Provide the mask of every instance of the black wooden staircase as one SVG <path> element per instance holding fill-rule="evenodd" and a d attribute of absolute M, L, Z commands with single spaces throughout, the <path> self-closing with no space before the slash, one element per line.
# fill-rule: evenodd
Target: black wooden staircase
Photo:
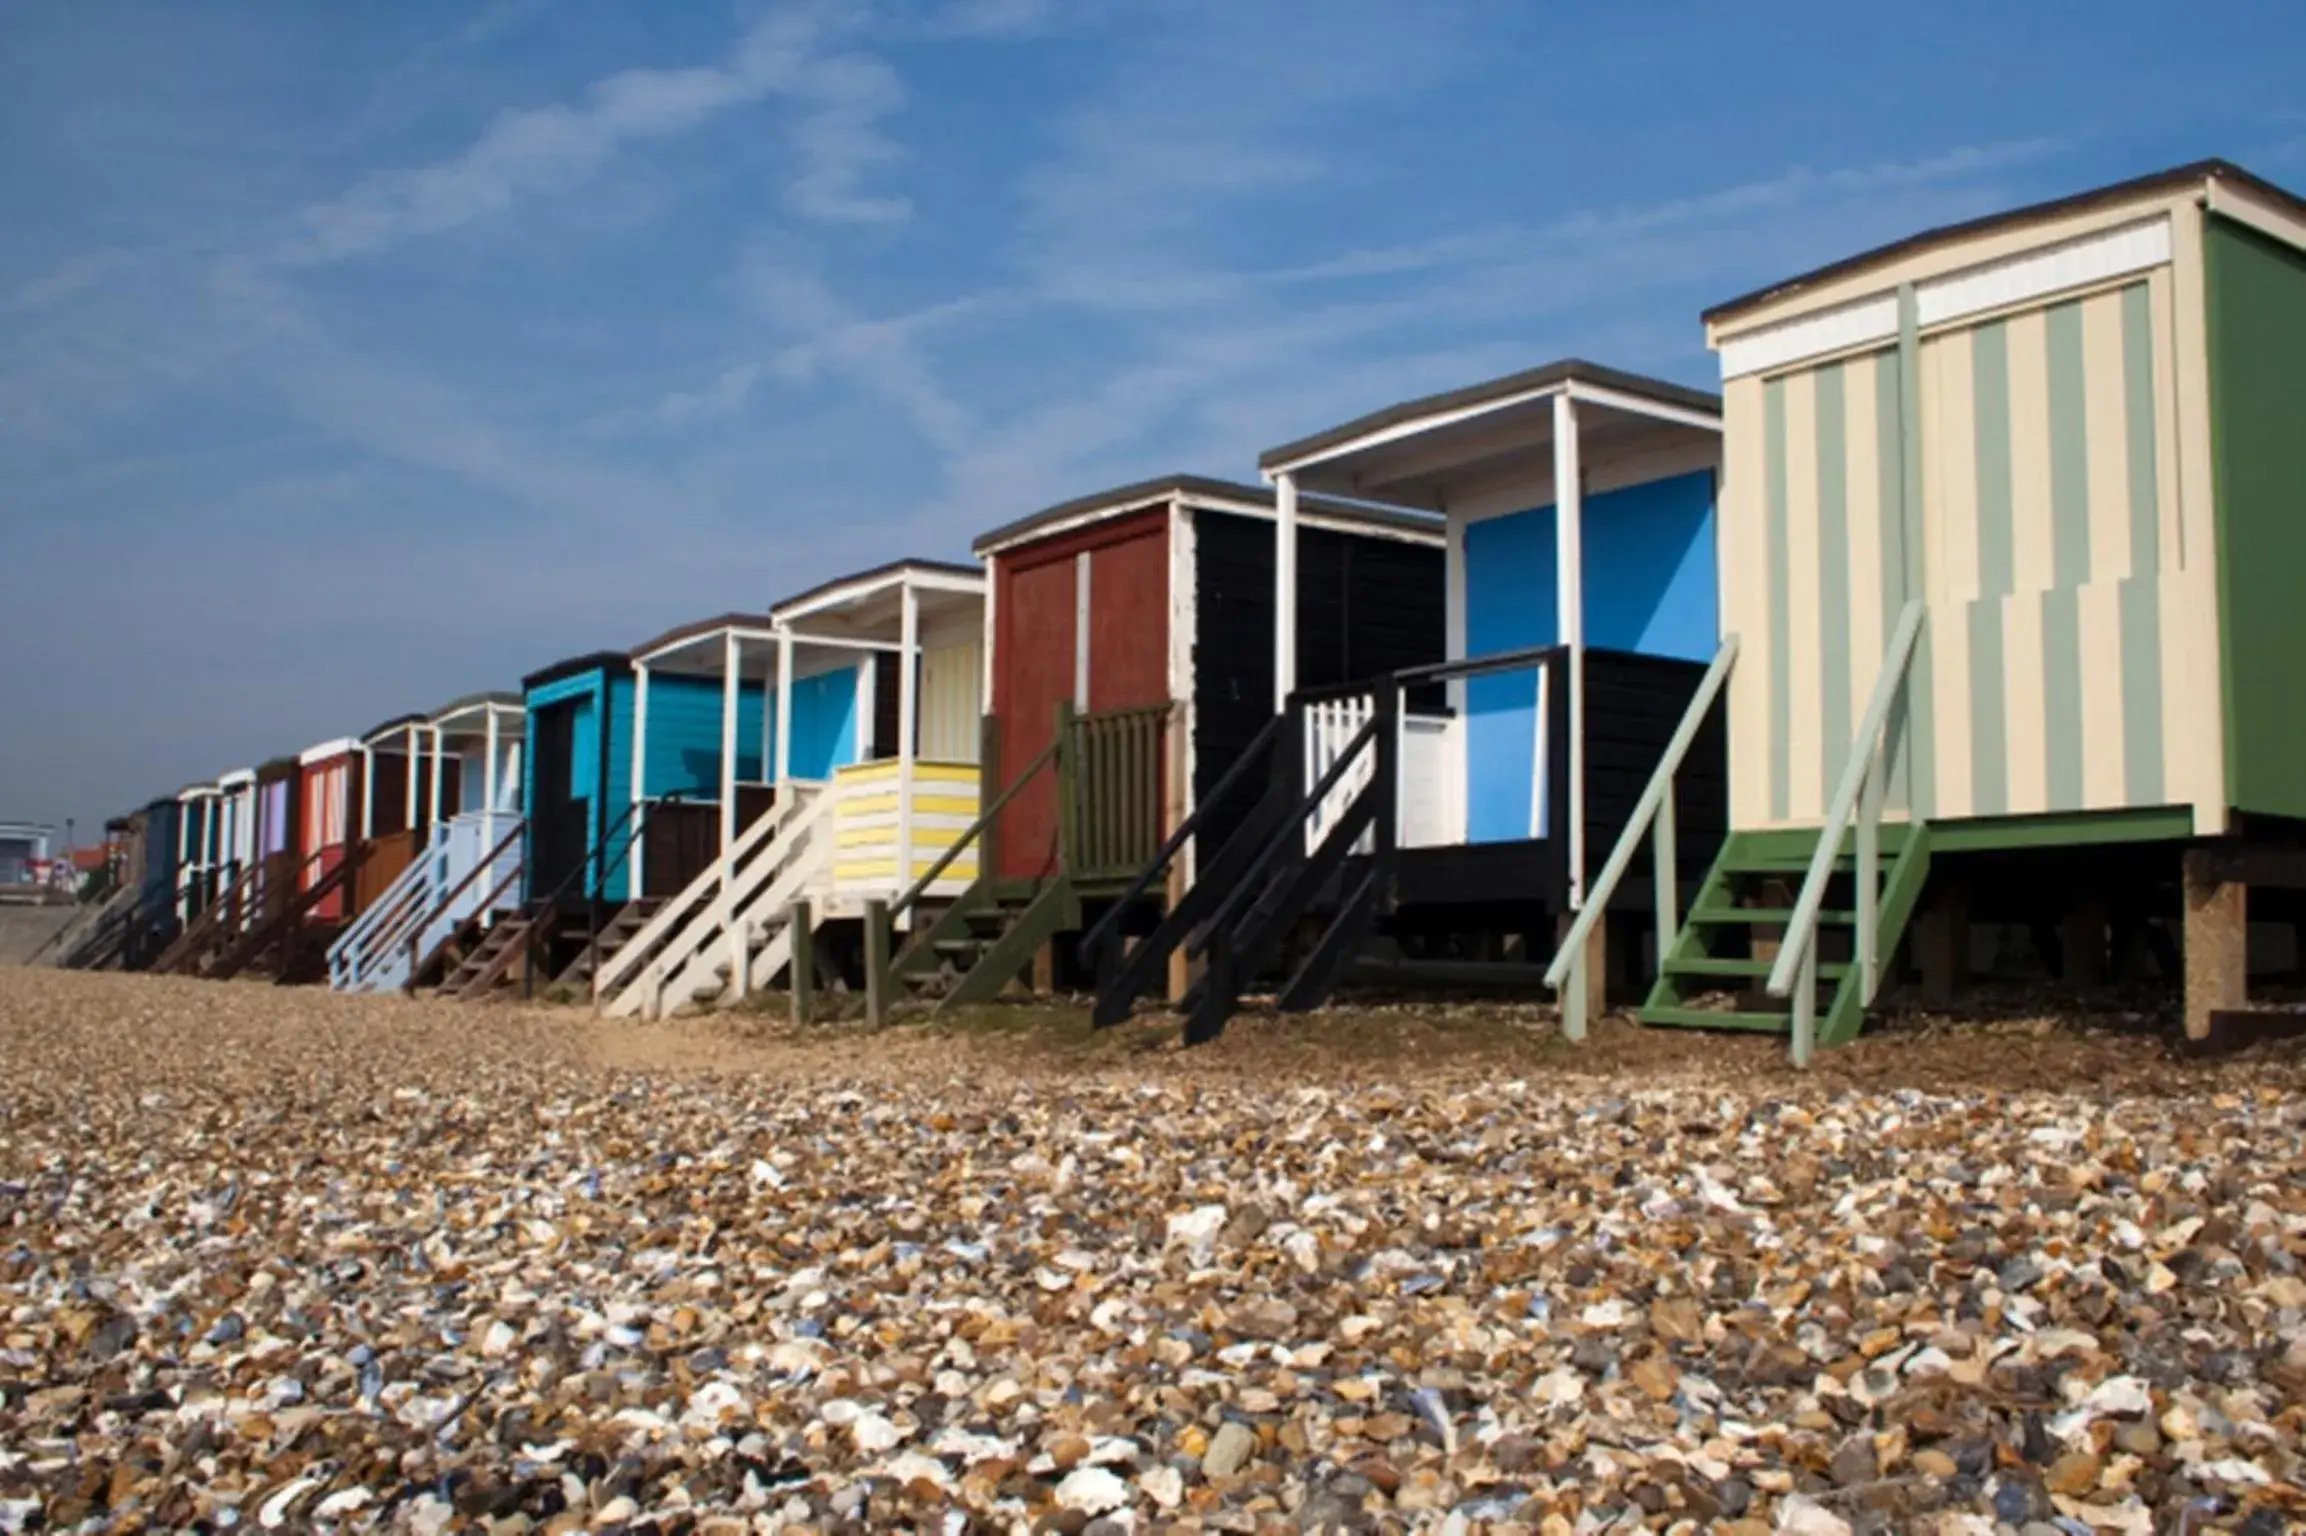
<path fill-rule="evenodd" d="M 1301 692 L 1273 719 L 1122 894 L 1081 946 L 1100 978 L 1093 1020 L 1101 1028 L 1125 1020 L 1139 997 L 1155 986 L 1179 951 L 1199 973 L 1183 1000 L 1188 1044 L 1216 1038 L 1246 992 L 1286 957 L 1276 1001 L 1285 1012 L 1319 1007 L 1394 900 L 1400 686 L 1387 678 L 1377 684 Z M 1238 795 L 1251 784 L 1258 765 L 1266 771 L 1266 788 L 1149 934 L 1130 944 L 1124 928 L 1129 916 L 1211 821 L 1238 813 Z M 1337 699 L 1368 699 L 1366 718 L 1315 776 L 1306 763 L 1307 713 Z"/>

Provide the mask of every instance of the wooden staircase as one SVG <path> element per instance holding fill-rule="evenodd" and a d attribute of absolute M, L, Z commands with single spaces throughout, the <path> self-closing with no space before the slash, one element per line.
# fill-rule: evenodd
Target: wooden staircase
<path fill-rule="evenodd" d="M 595 973 L 629 944 L 648 925 L 650 920 L 665 904 L 665 897 L 643 897 L 626 902 L 599 930 L 571 962 L 553 979 L 554 986 L 581 988 L 589 997 Z"/>
<path fill-rule="evenodd" d="M 486 998 L 514 980 L 530 943 L 548 944 L 555 916 L 549 908 L 536 907 L 503 917 L 474 935 L 479 919 L 472 919 L 416 967 L 418 977 L 437 963 L 446 967 L 437 995 L 470 1001 Z"/>
<path fill-rule="evenodd" d="M 1791 901 L 1818 851 L 1815 831 L 1734 834 L 1728 839 L 1665 956 L 1654 986 L 1638 1016 L 1645 1024 L 1791 1034 L 1793 999 L 1769 996 L 1763 986 L 1776 960 L 1775 937 L 1795 916 Z M 1856 858 L 1846 852 L 1834 861 L 1819 918 L 1820 955 L 1815 967 L 1817 1044 L 1831 1047 L 1857 1038 L 1874 988 L 1857 963 Z M 1885 822 L 1878 833 L 1886 871 L 1879 899 L 1876 955 L 1885 962 L 1895 951 L 1927 880 L 1931 836 L 1925 824 Z"/>
<path fill-rule="evenodd" d="M 1071 878 L 1061 874 L 1040 882 L 978 879 L 931 924 L 915 932 L 886 972 L 907 997 L 933 1001 L 938 1008 L 993 1001 L 1026 969 L 1041 946 L 1059 934 L 1081 926 L 1081 902 Z"/>
<path fill-rule="evenodd" d="M 1283 1011 L 1320 1007 L 1394 901 L 1400 687 L 1390 678 L 1348 689 L 1306 690 L 1271 720 L 1189 819 L 1169 838 L 1083 944 L 1101 978 L 1093 1022 L 1102 1029 L 1128 1018 L 1137 997 L 1155 984 L 1180 949 L 1200 973 L 1182 1001 L 1188 1045 L 1217 1038 L 1245 992 L 1290 951 L 1276 1000 Z M 1266 791 L 1148 936 L 1127 946 L 1119 929 L 1126 906 L 1149 895 L 1205 819 L 1259 761 L 1270 763 Z M 1326 763 L 1305 760 L 1306 711 L 1345 705 L 1358 726 Z M 1291 949 L 1308 926 L 1319 928 L 1309 945 Z"/>

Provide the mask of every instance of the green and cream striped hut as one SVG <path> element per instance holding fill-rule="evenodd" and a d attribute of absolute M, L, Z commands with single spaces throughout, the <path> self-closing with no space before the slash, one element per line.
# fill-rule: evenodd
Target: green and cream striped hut
<path fill-rule="evenodd" d="M 1968 826 L 1973 847 L 2006 828 L 2009 846 L 2223 834 L 2243 815 L 2306 817 L 2306 446 L 2306 202 L 2225 162 L 2207 162 L 1899 242 L 1724 305 L 1705 316 L 1724 373 L 1723 627 L 1742 647 L 1729 684 L 1732 826 L 1757 832 L 1818 825 L 1835 788 L 1899 613 L 1917 599 L 1925 616 L 1908 677 L 1909 715 L 1887 813 Z"/>

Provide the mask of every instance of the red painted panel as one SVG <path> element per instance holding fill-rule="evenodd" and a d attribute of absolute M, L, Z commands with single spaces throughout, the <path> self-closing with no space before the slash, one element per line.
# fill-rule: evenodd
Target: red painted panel
<path fill-rule="evenodd" d="M 1164 507 L 1071 530 L 997 557 L 992 713 L 996 722 L 1000 776 L 1005 786 L 1049 742 L 1058 703 L 1073 698 L 1076 639 L 1075 555 L 1087 552 L 1091 563 L 1089 708 L 1099 710 L 1163 702 L 1168 696 L 1168 512 Z M 996 835 L 996 874 L 1006 878 L 1042 877 L 1056 868 L 1057 820 L 1053 777 L 1044 774 L 1019 793 L 1001 814 Z"/>
<path fill-rule="evenodd" d="M 996 562 L 996 664 L 993 695 L 999 770 L 1004 786 L 1050 742 L 1057 705 L 1072 696 L 1075 647 L 1075 588 L 1073 555 L 1068 550 L 1048 559 L 1037 549 L 1027 558 L 1004 557 Z M 1000 814 L 996 831 L 997 876 L 1032 879 L 1054 871 L 1057 827 L 1053 776 L 1043 771 Z"/>
<path fill-rule="evenodd" d="M 305 770 L 299 821 L 302 888 L 310 890 L 342 865 L 358 832 L 359 802 L 359 762 L 356 754 L 344 754 L 310 763 Z M 313 922 L 338 923 L 352 914 L 346 892 L 340 889 L 331 892 L 310 909 Z"/>
<path fill-rule="evenodd" d="M 1091 557 L 1089 709 L 1101 711 L 1158 704 L 1168 701 L 1168 542 L 1166 519 L 1122 540 L 1096 549 Z"/>

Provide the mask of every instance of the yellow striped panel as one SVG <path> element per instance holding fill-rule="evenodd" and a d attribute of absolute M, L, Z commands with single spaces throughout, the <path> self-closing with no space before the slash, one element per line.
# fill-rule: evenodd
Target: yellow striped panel
<path fill-rule="evenodd" d="M 2087 489 L 2092 581 L 2109 583 L 2132 575 L 2126 370 L 2122 291 L 2114 290 L 2084 300 L 2082 311 L 2087 459 Z M 2092 651 L 2084 644 L 2085 674 L 2091 672 Z"/>
<path fill-rule="evenodd" d="M 1785 380 L 1787 526 L 1786 537 L 1791 607 L 1788 728 L 1789 739 L 1778 747 L 1789 754 L 1788 816 L 1797 821 L 1815 821 L 1822 815 L 1829 790 L 1823 784 L 1821 713 L 1822 659 L 1815 639 L 1820 602 L 1816 406 L 1816 373 L 1806 370 Z"/>
<path fill-rule="evenodd" d="M 2046 317 L 2041 309 L 2012 314 L 2005 322 L 2008 354 L 2010 424 L 2012 591 L 2039 591 L 2054 584 L 2054 522 L 2052 506 L 2051 436 Z M 2019 689 L 2005 694 L 2013 702 L 2042 697 L 2038 689 Z M 2023 615 L 2012 612 L 2008 622 L 2024 624 Z"/>
<path fill-rule="evenodd" d="M 2082 755 L 2084 808 L 2092 810 L 2118 808 L 2126 804 L 2123 751 L 2124 729 L 2122 655 L 2118 582 L 2109 580 L 2092 582 L 2078 593 L 2084 750 Z M 2112 557 L 2127 565 L 2126 531 L 2123 542 Z"/>
<path fill-rule="evenodd" d="M 2043 702 L 2048 695 L 2044 649 L 2042 585 L 2025 585 L 2002 600 L 2003 674 L 2002 698 L 2005 702 L 2006 776 L 2010 814 L 2034 814 L 2050 810 L 2048 783 L 2046 717 Z M 2046 494 L 2046 425 L 2040 441 L 2044 453 Z M 2040 521 L 2048 527 L 2046 496 Z"/>

